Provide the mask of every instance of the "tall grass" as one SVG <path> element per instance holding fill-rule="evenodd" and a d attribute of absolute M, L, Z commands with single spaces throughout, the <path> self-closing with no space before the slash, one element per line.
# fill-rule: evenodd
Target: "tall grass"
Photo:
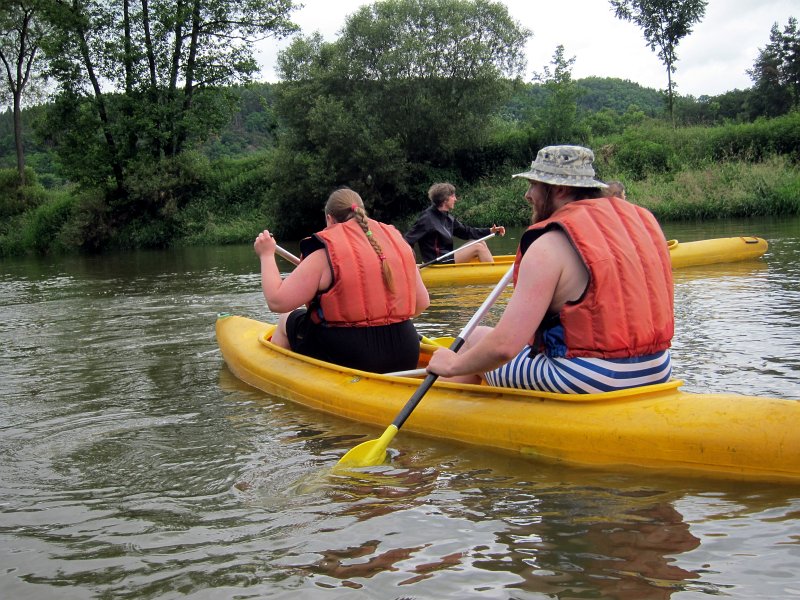
<path fill-rule="evenodd" d="M 648 208 L 661 220 L 686 220 L 732 218 L 772 215 L 787 215 L 800 213 L 800 169 L 785 156 L 773 156 L 760 163 L 748 163 L 737 161 L 727 161 L 697 169 L 689 169 L 676 173 L 653 175 L 642 181 L 633 181 L 628 186 L 628 196 L 631 200 Z"/>
<path fill-rule="evenodd" d="M 800 214 L 800 168 L 785 156 L 772 156 L 761 162 L 725 161 L 696 168 L 653 173 L 640 180 L 631 178 L 628 172 L 622 174 L 610 172 L 602 178 L 608 180 L 618 179 L 625 185 L 628 199 L 651 210 L 659 220 L 702 220 L 770 215 Z M 525 225 L 530 221 L 531 211 L 523 198 L 528 183 L 509 177 L 513 170 L 509 168 L 509 175 L 488 178 L 475 185 L 466 187 L 461 191 L 455 214 L 465 222 L 474 225 L 489 225 L 493 223 L 508 225 Z"/>

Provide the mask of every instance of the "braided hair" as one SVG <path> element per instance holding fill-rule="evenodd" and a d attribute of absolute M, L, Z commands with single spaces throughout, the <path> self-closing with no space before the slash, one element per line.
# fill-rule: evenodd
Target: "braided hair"
<path fill-rule="evenodd" d="M 331 193 L 325 205 L 325 215 L 331 215 L 338 224 L 354 218 L 365 234 L 376 255 L 381 262 L 383 281 L 389 291 L 394 294 L 395 289 L 392 271 L 380 245 L 369 228 L 367 213 L 364 208 L 363 201 L 359 194 L 348 188 L 339 188 Z"/>

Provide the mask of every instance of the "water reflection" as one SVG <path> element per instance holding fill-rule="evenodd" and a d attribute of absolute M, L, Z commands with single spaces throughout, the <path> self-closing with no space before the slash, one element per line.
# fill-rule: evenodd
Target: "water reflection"
<path fill-rule="evenodd" d="M 719 580 L 720 567 L 730 558 L 729 549 L 743 543 L 734 526 L 726 526 L 725 521 L 748 522 L 776 544 L 783 543 L 779 530 L 788 530 L 800 507 L 800 499 L 788 489 L 718 483 L 692 489 L 686 481 L 661 475 L 643 478 L 534 464 L 510 457 L 488 456 L 478 450 L 455 448 L 441 443 L 432 448 L 423 440 L 408 438 L 392 466 L 370 470 L 357 479 L 334 476 L 316 478 L 316 486 L 306 494 L 304 505 L 329 526 L 305 531 L 308 537 L 279 560 L 281 567 L 320 589 L 362 589 L 374 597 L 472 597 L 480 593 L 490 598 L 540 597 L 669 598 L 677 592 L 717 593 L 730 586 Z M 750 560 L 769 561 L 778 572 L 792 563 L 790 555 L 781 560 L 755 554 Z M 708 515 L 721 520 L 713 533 L 704 528 Z M 771 517 L 758 516 L 767 506 Z M 713 497 L 713 505 L 702 502 Z"/>
<path fill-rule="evenodd" d="M 318 519 L 276 564 L 318 589 L 361 589 L 374 598 L 473 596 L 480 594 L 492 598 L 560 597 L 667 598 L 679 592 L 730 593 L 730 576 L 720 577 L 732 549 L 745 542 L 738 530 L 746 522 L 768 544 L 783 544 L 800 511 L 800 494 L 792 487 L 685 480 L 662 474 L 621 474 L 539 463 L 401 434 L 396 445 L 400 450 L 390 466 L 365 470 L 357 478 L 330 475 L 335 459 L 360 439 L 348 441 L 346 432 L 359 431 L 373 438 L 376 432 L 323 416 L 316 418 L 328 432 L 324 438 L 292 439 L 292 453 L 304 455 L 310 465 L 308 453 L 329 456 L 328 462 L 305 474 L 294 488 L 302 496 L 298 501 Z M 274 405 L 267 398 L 260 402 L 273 411 L 270 418 L 303 422 L 317 413 L 302 407 Z M 795 560 L 786 552 L 780 560 L 763 548 L 748 559 L 781 571 Z M 249 492 L 257 506 L 275 505 L 266 498 L 260 500 L 259 478 L 247 478 L 253 485 Z"/>

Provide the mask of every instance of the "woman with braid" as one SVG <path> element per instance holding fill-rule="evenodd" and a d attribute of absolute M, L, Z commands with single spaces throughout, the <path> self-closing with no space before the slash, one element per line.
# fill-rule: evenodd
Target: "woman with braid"
<path fill-rule="evenodd" d="M 325 206 L 326 228 L 300 242 L 302 260 L 292 273 L 282 279 L 275 260 L 276 243 L 267 229 L 255 239 L 254 248 L 260 259 L 262 288 L 269 309 L 281 315 L 271 341 L 280 346 L 308 356 L 351 368 L 380 373 L 416 368 L 419 354 L 419 337 L 411 320 L 429 306 L 429 296 L 417 269 L 413 252 L 395 227 L 368 218 L 361 197 L 353 190 L 342 188 L 331 193 Z"/>

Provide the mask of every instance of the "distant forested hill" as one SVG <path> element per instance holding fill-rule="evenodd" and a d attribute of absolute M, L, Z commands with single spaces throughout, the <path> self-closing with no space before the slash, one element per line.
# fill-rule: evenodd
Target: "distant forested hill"
<path fill-rule="evenodd" d="M 650 88 L 646 88 L 632 81 L 615 78 L 588 77 L 576 80 L 576 84 L 585 92 L 578 99 L 579 108 L 592 112 L 604 109 L 610 109 L 623 114 L 631 105 L 635 105 L 648 116 L 657 116 L 662 114 L 664 110 L 664 101 L 661 92 Z"/>
<path fill-rule="evenodd" d="M 577 103 L 578 111 L 588 113 L 610 110 L 618 114 L 624 114 L 629 108 L 634 107 L 640 112 L 649 117 L 663 117 L 665 105 L 660 92 L 651 88 L 646 88 L 632 81 L 615 78 L 589 77 L 572 81 L 578 92 Z M 548 89 L 540 83 L 526 83 L 521 86 L 507 105 L 505 112 L 507 118 L 520 121 L 525 120 L 532 112 L 547 106 Z"/>

